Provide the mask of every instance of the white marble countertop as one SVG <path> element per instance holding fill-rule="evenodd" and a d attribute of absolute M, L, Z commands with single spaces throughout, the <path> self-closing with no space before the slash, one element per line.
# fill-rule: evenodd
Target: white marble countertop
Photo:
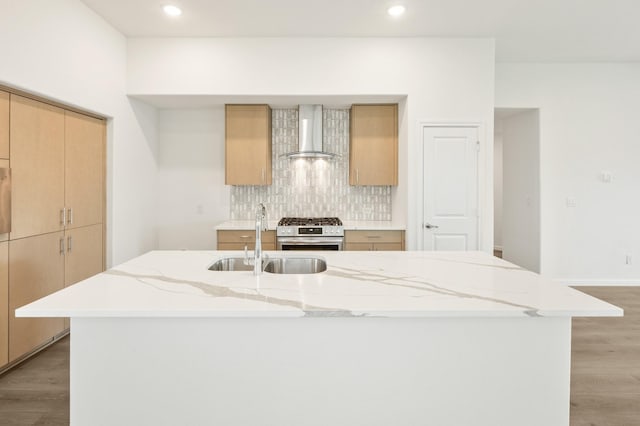
<path fill-rule="evenodd" d="M 343 225 L 345 230 L 405 230 L 407 226 L 391 221 L 343 221 Z"/>
<path fill-rule="evenodd" d="M 230 220 L 221 223 L 215 226 L 215 230 L 255 230 L 255 220 Z M 268 230 L 275 230 L 278 222 L 277 220 L 268 220 L 267 225 Z"/>
<path fill-rule="evenodd" d="M 622 309 L 481 252 L 267 252 L 270 257 L 302 257 L 314 255 L 325 258 L 329 269 L 319 274 L 285 275 L 266 273 L 255 277 L 251 271 L 237 272 L 214 272 L 207 269 L 218 258 L 241 256 L 240 252 L 200 251 L 153 251 L 111 269 L 16 310 L 17 317 L 290 317 L 315 316 L 431 317 L 622 316 Z"/>
<path fill-rule="evenodd" d="M 343 226 L 345 230 L 405 230 L 407 226 L 391 221 L 343 221 Z M 255 229 L 255 221 L 249 220 L 229 220 L 216 225 L 215 230 L 250 230 Z M 268 223 L 268 229 L 275 230 L 278 222 L 278 220 L 270 220 Z"/>

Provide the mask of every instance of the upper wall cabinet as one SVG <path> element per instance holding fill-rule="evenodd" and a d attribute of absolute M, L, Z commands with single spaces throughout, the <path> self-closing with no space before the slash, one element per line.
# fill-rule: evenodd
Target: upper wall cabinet
<path fill-rule="evenodd" d="M 398 185 L 398 113 L 397 104 L 354 104 L 351 109 L 350 124 L 350 160 L 349 185 Z"/>
<path fill-rule="evenodd" d="M 0 90 L 0 159 L 9 159 L 9 117 L 10 105 L 9 101 L 10 97 L 9 93 Z"/>
<path fill-rule="evenodd" d="M 272 154 L 271 141 L 271 108 L 267 105 L 225 105 L 225 185 L 270 185 L 272 181 L 271 158 Z"/>
<path fill-rule="evenodd" d="M 64 181 L 65 165 L 64 158 L 65 114 L 63 109 L 48 104 L 11 94 L 11 132 L 10 157 L 12 172 L 12 220 L 11 239 L 57 231 L 64 229 Z"/>
<path fill-rule="evenodd" d="M 38 101 L 11 94 L 11 125 L 10 144 L 12 179 L 12 222 L 11 239 L 15 239 L 73 228 L 103 223 L 104 201 L 104 157 L 105 125 L 102 120 L 86 116 Z"/>
<path fill-rule="evenodd" d="M 67 228 L 74 228 L 101 223 L 103 222 L 104 201 L 104 184 L 103 180 L 104 172 L 104 150 L 105 128 L 104 121 L 69 111 L 65 111 L 65 199 Z"/>

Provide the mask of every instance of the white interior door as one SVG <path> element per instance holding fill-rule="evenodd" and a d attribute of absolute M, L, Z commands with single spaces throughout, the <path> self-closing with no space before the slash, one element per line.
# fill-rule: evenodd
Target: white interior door
<path fill-rule="evenodd" d="M 478 250 L 478 161 L 479 143 L 477 127 L 438 127 L 424 126 L 423 131 L 423 144 L 424 150 L 423 167 L 423 214 L 422 233 L 424 250 Z"/>

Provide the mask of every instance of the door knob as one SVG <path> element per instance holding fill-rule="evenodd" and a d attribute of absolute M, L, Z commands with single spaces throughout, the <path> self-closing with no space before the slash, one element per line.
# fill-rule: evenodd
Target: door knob
<path fill-rule="evenodd" d="M 439 228 L 439 226 L 430 224 L 429 223 L 425 223 L 424 227 L 427 229 L 435 229 Z"/>

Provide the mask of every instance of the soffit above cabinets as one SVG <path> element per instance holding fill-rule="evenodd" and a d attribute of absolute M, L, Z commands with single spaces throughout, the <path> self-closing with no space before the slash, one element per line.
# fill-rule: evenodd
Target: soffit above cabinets
<path fill-rule="evenodd" d="M 390 94 L 386 95 L 267 95 L 248 96 L 244 95 L 128 95 L 132 97 L 160 109 L 189 109 L 222 107 L 226 104 L 267 104 L 274 108 L 296 108 L 301 104 L 321 104 L 326 108 L 338 109 L 343 108 L 349 108 L 352 104 L 399 103 L 405 99 L 407 95 Z"/>

